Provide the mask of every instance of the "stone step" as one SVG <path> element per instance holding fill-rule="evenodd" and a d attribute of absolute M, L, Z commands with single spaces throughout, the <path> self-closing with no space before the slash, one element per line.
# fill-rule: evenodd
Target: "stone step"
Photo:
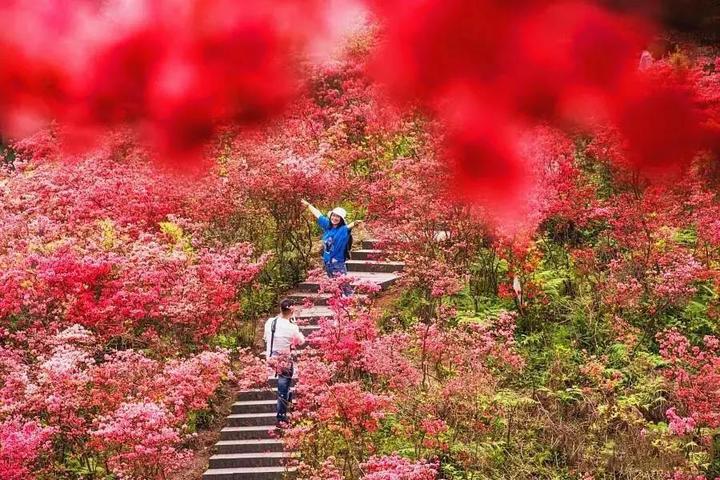
<path fill-rule="evenodd" d="M 310 327 L 318 327 L 321 319 L 324 320 L 332 320 L 332 317 L 322 317 L 318 318 L 306 318 L 302 319 L 302 318 L 298 320 L 299 328 Z M 304 331 L 303 334 L 305 334 Z"/>
<path fill-rule="evenodd" d="M 312 292 L 290 292 L 287 297 L 294 301 L 298 305 L 304 304 L 307 301 L 312 302 L 313 305 L 318 306 L 327 306 L 327 300 L 333 296 L 329 294 L 314 293 Z"/>
<path fill-rule="evenodd" d="M 238 401 L 232 405 L 232 414 L 251 413 L 260 413 L 275 412 L 277 403 L 276 398 L 264 400 Z"/>
<path fill-rule="evenodd" d="M 238 453 L 250 453 L 273 452 L 284 451 L 284 445 L 282 440 L 278 439 L 253 439 L 251 440 L 225 440 L 219 441 L 216 445 L 217 452 L 221 454 Z"/>
<path fill-rule="evenodd" d="M 232 427 L 257 426 L 265 426 L 270 427 L 276 425 L 276 412 L 264 412 L 262 413 L 253 413 L 231 414 L 226 417 L 226 424 Z"/>
<path fill-rule="evenodd" d="M 333 298 L 333 295 L 328 293 L 320 293 L 298 292 L 291 292 L 286 297 L 296 302 L 296 304 L 301 304 L 310 301 L 316 306 L 327 306 L 329 300 Z M 368 296 L 364 294 L 357 294 L 354 296 L 361 300 L 367 299 Z"/>
<path fill-rule="evenodd" d="M 398 278 L 397 274 L 386 272 L 361 272 L 354 271 L 348 272 L 348 276 L 352 278 L 352 283 L 357 284 L 360 282 L 369 282 L 380 286 L 384 290 L 391 286 Z M 318 293 L 321 282 L 309 280 L 298 285 L 298 291 L 303 292 Z"/>
<path fill-rule="evenodd" d="M 273 466 L 275 467 L 253 467 L 241 468 L 213 469 L 207 470 L 203 475 L 202 480 L 277 480 L 293 478 L 296 470 L 294 467 Z"/>
<path fill-rule="evenodd" d="M 359 272 L 384 272 L 389 273 L 402 271 L 404 267 L 404 262 L 384 261 L 358 260 L 347 260 L 346 264 L 348 271 Z"/>
<path fill-rule="evenodd" d="M 379 249 L 362 249 L 351 251 L 351 260 L 383 260 L 385 255 L 384 251 Z"/>
<path fill-rule="evenodd" d="M 209 469 L 235 468 L 258 467 L 281 466 L 285 464 L 288 459 L 292 458 L 292 453 L 281 451 L 279 452 L 249 453 L 239 453 L 217 454 L 210 457 L 209 464 Z"/>
<path fill-rule="evenodd" d="M 209 469 L 203 474 L 202 480 L 278 480 L 296 477 L 296 468 L 283 465 L 295 454 L 286 451 L 275 427 L 275 411 L 277 400 L 277 378 L 271 376 L 267 383 L 269 388 L 251 389 L 241 391 L 232 407 L 232 414 L 227 417 L 227 426 L 221 430 L 220 440 L 216 445 L 216 454 L 211 457 Z M 348 272 L 354 283 L 371 282 L 385 289 L 397 282 L 404 263 L 384 261 L 378 240 L 370 239 L 362 241 L 362 249 L 353 251 L 353 258 L 347 262 Z M 300 302 L 308 298 L 316 304 L 312 307 L 299 307 L 296 315 L 303 334 L 308 336 L 318 331 L 317 320 L 334 317 L 334 312 L 325 305 L 330 295 L 319 295 L 319 282 L 307 281 L 300 284 L 299 289 L 290 296 Z"/>
<path fill-rule="evenodd" d="M 237 401 L 252 401 L 269 400 L 276 399 L 277 395 L 276 391 L 270 388 L 263 388 L 259 389 L 251 389 L 243 390 L 239 392 L 237 397 Z"/>
<path fill-rule="evenodd" d="M 334 317 L 334 313 L 329 307 L 325 306 L 314 306 L 312 307 L 302 308 L 295 314 L 296 318 L 307 319 L 314 319 Z"/>
<path fill-rule="evenodd" d="M 298 284 L 297 289 L 299 292 L 316 293 L 319 291 L 319 282 L 315 281 L 305 281 Z"/>
<path fill-rule="evenodd" d="M 371 249 L 378 249 L 380 246 L 380 241 L 376 239 L 366 239 L 361 242 L 361 247 L 366 250 Z"/>
<path fill-rule="evenodd" d="M 277 377 L 271 377 L 267 380 L 269 385 L 275 392 L 275 398 L 277 398 L 277 390 L 278 381 Z M 295 371 L 295 373 L 291 380 L 291 386 L 294 386 L 297 382 L 297 371 Z"/>
<path fill-rule="evenodd" d="M 226 441 L 233 440 L 267 439 L 275 438 L 274 437 L 275 428 L 273 423 L 273 426 L 263 425 L 259 426 L 225 427 L 221 430 L 220 440 Z"/>
<path fill-rule="evenodd" d="M 399 277 L 397 273 L 391 272 L 377 272 L 355 271 L 349 271 L 347 274 L 355 279 L 353 283 L 361 282 L 370 282 L 380 286 L 383 291 L 395 283 Z"/>
<path fill-rule="evenodd" d="M 320 329 L 321 328 L 317 325 L 304 325 L 300 327 L 300 329 L 304 336 L 307 337 L 311 335 Z"/>

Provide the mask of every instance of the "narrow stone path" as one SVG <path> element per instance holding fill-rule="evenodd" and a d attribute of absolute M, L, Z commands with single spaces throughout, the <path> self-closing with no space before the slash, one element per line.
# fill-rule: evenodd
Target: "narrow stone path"
<path fill-rule="evenodd" d="M 277 399 L 277 379 L 271 377 L 266 388 L 245 390 L 240 392 L 223 429 L 220 440 L 215 446 L 216 453 L 210 458 L 209 468 L 203 475 L 202 480 L 274 480 L 292 477 L 293 467 L 286 467 L 287 462 L 295 454 L 285 451 L 282 440 L 275 437 L 275 411 Z M 377 240 L 363 240 L 361 249 L 352 251 L 352 260 L 347 261 L 348 275 L 360 281 L 376 283 L 384 290 L 395 282 L 403 268 L 403 263 L 379 260 L 383 255 L 383 251 L 377 248 Z M 318 320 L 334 316 L 327 304 L 330 294 L 319 294 L 319 283 L 307 280 L 287 295 L 300 304 L 309 299 L 315 306 L 300 310 L 297 317 L 307 320 L 301 329 L 307 338 L 318 329 Z"/>

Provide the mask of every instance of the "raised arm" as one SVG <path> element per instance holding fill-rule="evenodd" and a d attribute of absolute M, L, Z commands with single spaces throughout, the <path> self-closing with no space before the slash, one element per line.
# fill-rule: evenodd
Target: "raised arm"
<path fill-rule="evenodd" d="M 300 346 L 304 344 L 306 340 L 305 337 L 297 325 L 293 325 L 295 330 L 295 334 L 292 341 L 293 342 L 293 346 Z"/>
<path fill-rule="evenodd" d="M 322 214 L 319 210 L 307 201 L 303 199 L 302 198 L 301 202 L 304 206 L 308 208 L 313 215 L 317 218 L 318 218 L 323 215 Z"/>
<path fill-rule="evenodd" d="M 364 221 L 362 220 L 356 220 L 352 222 L 351 222 L 346 226 L 350 229 L 351 229 L 364 223 Z"/>

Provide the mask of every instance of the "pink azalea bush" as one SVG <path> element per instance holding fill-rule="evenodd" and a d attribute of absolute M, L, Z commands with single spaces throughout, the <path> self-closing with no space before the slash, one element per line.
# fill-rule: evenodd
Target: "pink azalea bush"
<path fill-rule="evenodd" d="M 714 386 L 720 379 L 720 342 L 716 336 L 705 336 L 703 346 L 692 345 L 688 339 L 677 330 L 670 330 L 659 335 L 662 356 L 669 362 L 669 368 L 665 371 L 665 375 L 674 385 L 673 393 L 687 410 L 687 417 L 682 417 L 677 414 L 674 407 L 666 411 L 672 432 L 680 435 L 691 432 L 695 427 L 709 427 L 713 429 L 720 427 L 720 414 L 718 392 Z"/>
<path fill-rule="evenodd" d="M 48 447 L 55 431 L 53 427 L 44 427 L 32 420 L 22 421 L 20 419 L 11 417 L 0 423 L 0 472 L 5 479 L 12 480 L 19 480 L 34 478 L 33 471 L 36 463 Z"/>
<path fill-rule="evenodd" d="M 122 478 L 157 478 L 180 471 L 187 467 L 189 452 L 177 448 L 183 438 L 177 428 L 173 428 L 172 416 L 163 406 L 152 403 L 123 403 L 116 411 L 99 418 L 97 427 L 90 433 L 93 439 L 92 443 L 97 444 L 106 454 L 109 467 Z"/>
<path fill-rule="evenodd" d="M 365 480 L 434 480 L 438 472 L 436 466 L 431 463 L 422 462 L 412 462 L 396 455 L 381 457 L 372 457 L 361 466 L 364 473 L 362 477 Z"/>
<path fill-rule="evenodd" d="M 0 262 L 0 316 L 4 320 L 0 353 L 0 420 L 3 424 L 1 477 L 26 478 L 42 471 L 52 475 L 66 468 L 66 463 L 82 465 L 94 475 L 111 475 L 131 479 L 163 478 L 186 467 L 198 412 L 206 411 L 220 391 L 229 381 L 253 386 L 267 379 L 267 370 L 252 353 L 213 347 L 219 334 L 231 331 L 241 312 L 241 291 L 254 288 L 271 255 L 258 253 L 250 242 L 224 241 L 204 234 L 216 218 L 223 218 L 229 210 L 216 209 L 211 216 L 204 208 L 213 208 L 214 195 L 200 189 L 205 204 L 192 194 L 202 184 L 211 192 L 223 182 L 219 176 L 185 177 L 153 168 L 130 138 L 120 133 L 104 140 L 103 146 L 72 161 L 63 157 L 46 132 L 18 144 L 15 166 L 3 170 L 0 215 L 2 223 Z"/>
<path fill-rule="evenodd" d="M 52 459 L 51 441 L 61 443 L 66 449 L 105 460 L 111 471 L 128 478 L 159 478 L 181 468 L 189 453 L 183 446 L 188 439 L 189 413 L 207 408 L 208 402 L 229 374 L 231 357 L 227 351 L 205 351 L 193 356 L 165 361 L 154 360 L 139 351 L 123 350 L 101 357 L 102 343 L 87 330 L 78 325 L 63 330 L 39 329 L 28 338 L 24 333 L 4 336 L 6 346 L 2 349 L 3 367 L 1 371 L 4 427 L 3 449 L 8 448 L 8 476 L 17 469 L 29 467 L 36 455 Z M 44 427 L 32 422 L 29 418 L 42 418 Z M 34 359 L 28 359 L 23 353 L 29 351 L 34 353 Z M 18 447 L 26 442 L 27 453 Z"/>
<path fill-rule="evenodd" d="M 327 471 L 332 479 L 339 464 L 346 471 L 359 472 L 360 478 L 384 479 L 399 478 L 436 478 L 439 471 L 437 464 L 421 460 L 415 461 L 397 455 L 383 456 L 382 440 L 389 431 L 411 445 L 426 459 L 434 459 L 436 455 L 447 450 L 453 436 L 465 430 L 478 428 L 476 420 L 468 421 L 470 413 L 476 406 L 471 399 L 493 395 L 498 385 L 495 375 L 519 371 L 525 365 L 514 344 L 515 316 L 505 312 L 488 325 L 470 324 L 455 328 L 441 323 L 422 324 L 403 332 L 381 333 L 377 327 L 377 314 L 357 299 L 341 299 L 339 289 L 333 302 L 334 316 L 320 321 L 320 327 L 309 339 L 311 347 L 303 352 L 297 366 L 299 381 L 296 390 L 292 426 L 283 435 L 288 447 L 303 452 L 299 465 L 303 478 L 314 478 L 318 471 Z M 316 454 L 317 445 L 323 445 L 325 454 L 331 454 L 335 460 L 331 464 Z M 488 420 L 493 413 L 487 410 Z"/>

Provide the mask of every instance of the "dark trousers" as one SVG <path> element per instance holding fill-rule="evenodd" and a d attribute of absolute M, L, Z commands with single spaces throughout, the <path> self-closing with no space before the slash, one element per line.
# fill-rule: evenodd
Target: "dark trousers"
<path fill-rule="evenodd" d="M 291 399 L 290 392 L 293 370 L 292 367 L 288 376 L 278 374 L 278 389 L 277 412 L 277 420 L 283 422 L 287 421 L 287 409 Z"/>
<path fill-rule="evenodd" d="M 325 267 L 326 273 L 329 278 L 334 278 L 340 276 L 347 275 L 347 270 L 346 265 L 344 261 L 340 262 L 326 262 Z M 354 290 L 352 286 L 348 284 L 342 286 L 342 292 L 343 296 L 351 296 Z"/>

